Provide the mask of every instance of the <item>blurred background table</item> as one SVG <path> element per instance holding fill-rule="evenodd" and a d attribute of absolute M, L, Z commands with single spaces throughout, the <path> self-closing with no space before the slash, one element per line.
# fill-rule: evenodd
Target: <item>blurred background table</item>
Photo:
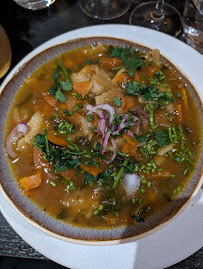
<path fill-rule="evenodd" d="M 11 43 L 12 51 L 12 61 L 11 68 L 15 66 L 23 57 L 35 48 L 51 38 L 66 32 L 72 30 L 87 26 L 94 25 L 112 23 L 116 24 L 120 23 L 124 24 L 128 24 L 130 13 L 136 5 L 145 1 L 136 0 L 132 1 L 132 5 L 129 11 L 121 17 L 110 21 L 101 21 L 87 17 L 80 9 L 77 0 L 56 0 L 52 6 L 46 9 L 38 11 L 32 11 L 24 9 L 11 0 L 1 1 L 0 12 L 0 23 L 4 28 L 7 33 Z M 63 268 L 63 267 L 55 264 L 39 253 L 22 240 L 9 225 L 0 213 L 0 269 L 10 269 L 15 267 L 16 269 L 21 268 L 21 269 L 29 267 L 29 269 L 36 268 Z M 183 261 L 170 267 L 170 269 L 203 268 L 203 249 L 201 249 Z M 166 3 L 169 3 L 175 6 L 182 14 L 185 0 L 166 0 Z M 184 41 L 184 38 L 181 34 L 178 38 Z M 1 79 L 0 84 L 2 83 L 3 79 Z"/>

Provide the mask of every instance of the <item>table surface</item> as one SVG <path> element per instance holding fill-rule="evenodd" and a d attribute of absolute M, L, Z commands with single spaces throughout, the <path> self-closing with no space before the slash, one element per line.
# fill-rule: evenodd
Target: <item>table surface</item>
<path fill-rule="evenodd" d="M 136 0 L 132 1 L 132 5 L 129 11 L 121 17 L 110 21 L 101 21 L 89 18 L 81 11 L 77 0 L 58 0 L 49 8 L 38 11 L 32 11 L 21 8 L 16 3 L 11 0 L 1 1 L 0 16 L 0 24 L 3 26 L 7 33 L 11 43 L 12 53 L 12 61 L 11 68 L 17 64 L 24 56 L 38 46 L 51 38 L 66 32 L 72 30 L 91 25 L 94 25 L 110 23 L 119 23 L 128 24 L 129 15 L 133 8 L 139 3 L 145 1 Z M 47 259 L 22 240 L 8 224 L 0 212 L 0 256 L 4 256 L 24 258 L 29 258 L 45 260 Z M 170 267 L 170 269 L 188 268 L 203 268 L 203 249 L 201 249 L 183 261 L 175 265 Z M 165 2 L 175 5 L 182 14 L 185 0 L 169 0 Z M 183 40 L 183 35 L 178 38 Z M 0 79 L 0 84 L 4 80 Z"/>

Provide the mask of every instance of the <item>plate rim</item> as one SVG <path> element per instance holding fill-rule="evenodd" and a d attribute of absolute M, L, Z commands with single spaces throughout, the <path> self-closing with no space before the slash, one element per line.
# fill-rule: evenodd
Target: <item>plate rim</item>
<path fill-rule="evenodd" d="M 147 236 L 152 233 L 156 230 L 165 227 L 168 223 L 172 221 L 186 209 L 188 205 L 191 201 L 198 191 L 203 182 L 203 177 L 201 177 L 195 189 L 190 197 L 187 201 L 170 220 L 158 225 L 152 229 L 139 235 L 134 236 L 129 238 L 121 239 L 98 241 L 91 241 L 71 238 L 59 235 L 41 226 L 36 222 L 31 220 L 21 212 L 18 208 L 9 197 L 6 193 L 0 184 L 0 189 L 7 200 L 14 210 L 18 212 L 25 220 L 38 229 L 48 234 L 49 235 L 72 243 L 88 245 L 112 245 L 116 244 L 125 243 L 133 240 L 134 237 L 137 239 Z M 68 42 L 67 37 L 72 34 L 76 34 L 76 38 L 70 38 L 70 40 L 83 38 L 88 37 L 100 37 L 119 38 L 123 40 L 129 40 L 122 37 L 109 34 L 98 34 L 94 35 L 91 33 L 88 35 L 86 35 L 86 29 L 90 29 L 108 28 L 113 28 L 118 27 L 118 24 L 115 25 L 111 24 L 109 25 L 105 25 L 91 26 L 82 28 L 68 32 L 53 38 L 44 43 L 32 51 L 21 60 L 13 69 L 7 76 L 3 82 L 0 88 L 0 93 L 8 82 L 14 75 L 20 71 L 21 67 L 35 56 L 41 52 L 54 46 Z M 188 75 L 183 72 L 182 68 L 179 66 L 177 64 L 161 51 L 161 54 L 167 59 L 174 64 L 181 73 L 187 77 Z M 127 29 L 137 29 L 142 31 L 143 27 L 124 25 L 119 25 Z M 136 40 L 130 39 L 129 41 L 145 46 L 149 48 L 153 48 L 154 47 L 144 43 L 142 43 Z M 191 79 L 189 79 L 195 88 L 200 98 L 202 93 L 199 93 L 199 88 L 197 88 L 195 83 Z M 190 48 L 194 53 L 200 54 L 196 51 L 180 41 L 172 37 L 170 37 L 179 42 Z M 169 38 L 168 35 L 158 32 L 155 34 Z M 155 33 L 155 31 L 148 29 L 144 28 L 146 31 Z M 78 32 L 83 32 L 82 36 L 77 36 Z"/>

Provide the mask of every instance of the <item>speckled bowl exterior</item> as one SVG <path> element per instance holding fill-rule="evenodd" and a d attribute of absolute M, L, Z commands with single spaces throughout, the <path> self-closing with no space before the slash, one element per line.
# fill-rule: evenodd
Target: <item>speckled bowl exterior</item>
<path fill-rule="evenodd" d="M 45 48 L 42 51 L 38 50 L 28 61 L 24 60 L 22 64 L 17 71 L 9 79 L 1 90 L 0 101 L 1 114 L 0 121 L 1 130 L 0 135 L 0 188 L 3 194 L 9 203 L 20 215 L 37 228 L 54 237 L 74 243 L 92 245 L 108 245 L 121 243 L 139 239 L 152 233 L 165 226 L 182 212 L 188 205 L 203 183 L 202 173 L 203 153 L 201 144 L 201 150 L 197 165 L 189 182 L 186 187 L 176 200 L 171 202 L 169 206 L 154 216 L 144 222 L 132 226 L 122 227 L 111 229 L 95 229 L 78 227 L 66 224 L 59 220 L 53 218 L 38 208 L 29 198 L 25 197 L 19 188 L 17 182 L 14 178 L 10 169 L 5 152 L 5 127 L 9 110 L 15 96 L 22 84 L 25 78 L 29 76 L 40 66 L 49 60 L 64 52 L 77 48 L 90 45 L 97 42 L 102 42 L 103 44 L 121 46 L 130 46 L 145 52 L 149 50 L 147 47 L 122 39 L 107 37 L 102 37 L 92 36 L 94 37 L 81 38 L 62 42 L 53 46 Z M 187 86 L 194 100 L 198 110 L 202 129 L 203 127 L 203 116 L 201 99 L 194 87 L 186 77 L 177 68 L 174 64 L 162 56 L 162 62 L 166 64 L 177 71 L 178 76 L 181 76 L 183 81 Z"/>

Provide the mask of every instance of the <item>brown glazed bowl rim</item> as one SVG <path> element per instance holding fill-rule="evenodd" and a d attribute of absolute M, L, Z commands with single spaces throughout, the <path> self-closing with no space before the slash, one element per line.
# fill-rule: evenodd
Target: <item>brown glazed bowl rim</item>
<path fill-rule="evenodd" d="M 65 224 L 58 220 L 54 219 L 40 210 L 37 206 L 24 196 L 18 187 L 16 182 L 13 178 L 7 161 L 4 149 L 4 131 L 0 136 L 0 152 L 1 156 L 0 163 L 0 189 L 7 201 L 15 210 L 19 214 L 28 222 L 40 230 L 53 237 L 73 243 L 89 245 L 110 245 L 133 241 L 149 235 L 157 231 L 165 226 L 178 216 L 189 204 L 200 188 L 203 182 L 202 171 L 203 153 L 201 144 L 201 150 L 197 166 L 187 186 L 175 201 L 171 202 L 169 206 L 155 216 L 143 223 L 139 223 L 133 226 L 124 227 L 112 229 L 94 229 L 82 228 Z M 45 45 L 41 46 L 23 59 L 14 71 L 10 73 L 1 88 L 0 103 L 2 114 L 0 121 L 0 125 L 5 129 L 6 120 L 10 105 L 25 77 L 30 75 L 41 65 L 47 61 L 68 50 L 85 46 L 98 42 L 111 45 L 130 46 L 146 52 L 150 46 L 143 46 L 136 42 L 110 36 L 92 36 L 67 39 L 61 39 L 58 43 L 56 37 L 55 41 L 45 43 Z M 200 120 L 202 125 L 203 121 L 202 102 L 196 90 L 189 80 L 184 75 L 183 71 L 165 57 L 161 60 L 176 70 L 186 84 L 191 93 L 194 100 L 199 111 Z"/>

